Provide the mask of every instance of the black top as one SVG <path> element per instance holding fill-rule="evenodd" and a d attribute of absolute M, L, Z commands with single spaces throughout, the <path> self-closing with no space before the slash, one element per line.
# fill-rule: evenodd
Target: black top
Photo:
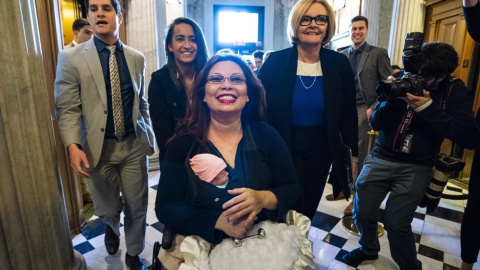
<path fill-rule="evenodd" d="M 171 79 L 167 65 L 164 65 L 162 68 L 152 73 L 151 79 L 148 90 L 148 101 L 150 105 L 150 114 L 153 128 L 160 152 L 159 158 L 161 170 L 163 167 L 163 162 L 165 158 L 167 141 L 173 136 L 177 122 L 185 116 L 187 99 L 185 89 L 177 89 Z"/>
<path fill-rule="evenodd" d="M 468 32 L 471 36 L 476 42 L 480 42 L 480 2 L 477 2 L 476 6 L 471 7 L 467 8 L 464 7 L 464 14 Z"/>
<path fill-rule="evenodd" d="M 446 78 L 435 91 L 431 91 L 430 95 L 433 101 L 431 105 L 417 113 L 413 111 L 409 128 L 405 133 L 406 137 L 400 135 L 399 127 L 404 120 L 407 109 L 405 100 L 397 99 L 379 102 L 371 116 L 370 121 L 372 128 L 379 131 L 379 136 L 371 154 L 382 159 L 433 166 L 433 161 L 440 149 L 444 137 L 463 147 L 473 149 L 480 145 L 480 129 L 473 116 L 472 107 L 473 103 L 471 93 L 460 80 L 453 81 L 452 78 Z M 394 151 L 395 140 L 403 144 L 404 150 Z M 445 111 L 441 108 L 446 105 Z"/>
<path fill-rule="evenodd" d="M 218 243 L 227 236 L 224 232 L 215 229 L 216 222 L 223 211 L 220 207 L 207 204 L 222 204 L 231 197 L 225 192 L 232 186 L 236 186 L 234 181 L 224 190 L 205 182 L 189 176 L 192 167 L 188 164 L 188 158 L 200 153 L 210 152 L 214 153 L 213 145 L 207 148 L 199 147 L 194 138 L 190 136 L 182 136 L 173 140 L 167 150 L 157 192 L 155 211 L 159 221 L 172 227 L 178 233 L 189 235 L 198 235 L 212 243 Z M 298 199 L 299 189 L 293 163 L 284 142 L 277 132 L 269 124 L 257 121 L 243 125 L 244 134 L 236 154 L 236 159 L 242 159 L 238 168 L 244 176 L 245 187 L 257 190 L 269 190 L 274 193 L 278 201 L 278 207 L 276 211 L 269 211 L 263 210 L 258 216 L 258 222 L 267 218 L 274 221 L 282 220 L 285 214 Z"/>
<path fill-rule="evenodd" d="M 131 77 L 125 57 L 120 39 L 118 39 L 116 43 L 111 45 L 116 45 L 115 54 L 117 62 L 120 81 L 122 100 L 122 104 L 124 116 L 125 134 L 131 134 L 135 133 L 133 124 L 132 115 L 135 91 L 133 88 Z M 102 68 L 107 94 L 108 111 L 105 137 L 115 138 L 115 132 L 113 116 L 112 101 L 112 95 L 110 79 L 109 60 L 110 52 L 106 47 L 110 45 L 102 41 L 94 36 L 94 40 L 99 56 Z"/>

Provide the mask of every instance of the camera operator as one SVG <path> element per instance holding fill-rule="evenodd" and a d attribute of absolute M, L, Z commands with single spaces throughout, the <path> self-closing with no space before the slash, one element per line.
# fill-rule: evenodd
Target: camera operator
<path fill-rule="evenodd" d="M 458 65 L 458 56 L 453 47 L 445 43 L 426 43 L 421 46 L 415 67 L 418 74 L 411 77 L 421 77 L 410 81 L 411 87 L 404 93 L 401 88 L 410 84 L 397 80 L 398 84 L 392 90 L 399 91 L 385 100 L 379 99 L 370 119 L 370 123 L 373 129 L 379 131 L 379 136 L 373 149 L 365 160 L 364 167 L 356 182 L 357 191 L 355 200 L 354 215 L 355 223 L 361 234 L 359 241 L 361 247 L 353 250 L 343 257 L 344 262 L 355 267 L 365 260 L 377 260 L 380 247 L 377 231 L 378 210 L 386 195 L 390 192 L 385 208 L 383 222 L 388 234 L 391 256 L 401 269 L 421 269 L 421 263 L 417 258 L 415 243 L 411 225 L 415 211 L 425 193 L 433 174 L 432 166 L 444 138 L 448 138 L 463 147 L 473 149 L 480 144 L 480 130 L 473 116 L 471 94 L 461 81 L 450 76 Z M 423 89 L 419 91 L 415 90 L 417 79 Z"/>

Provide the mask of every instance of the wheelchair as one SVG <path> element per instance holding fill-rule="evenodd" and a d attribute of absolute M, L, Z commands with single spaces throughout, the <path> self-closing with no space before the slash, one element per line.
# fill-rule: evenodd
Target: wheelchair
<path fill-rule="evenodd" d="M 154 270 L 167 270 L 161 263 L 158 257 L 161 248 L 162 248 L 167 250 L 171 248 L 175 235 L 175 234 L 173 230 L 170 226 L 164 224 L 162 240 L 161 243 L 157 241 L 154 244 L 153 248 L 152 261 L 152 265 L 151 269 Z"/>
<path fill-rule="evenodd" d="M 172 251 L 177 241 L 187 241 L 185 247 L 190 247 L 183 251 L 189 259 L 183 262 L 188 266 L 196 265 L 201 260 L 205 259 L 205 254 L 209 257 L 208 260 L 213 259 L 208 263 L 213 263 L 218 267 L 225 269 L 230 262 L 235 261 L 235 265 L 244 267 L 246 265 L 252 266 L 259 262 L 260 257 L 261 262 L 277 263 L 278 267 L 292 264 L 292 269 L 314 269 L 312 244 L 308 237 L 311 221 L 305 216 L 291 209 L 284 217 L 283 222 L 273 222 L 269 220 L 261 221 L 252 228 L 249 235 L 241 239 L 226 238 L 220 243 L 213 246 L 205 240 L 200 237 L 188 237 L 183 240 L 184 236 L 180 236 L 176 235 L 171 227 L 165 226 L 163 232 L 162 243 L 156 242 L 154 246 L 152 264 L 152 269 L 157 270 L 166 270 L 165 266 L 159 261 L 158 256 L 161 249 Z M 282 262 L 276 261 L 271 261 L 272 253 L 287 259 Z M 228 262 L 218 258 L 225 257 L 220 254 L 224 254 L 235 255 Z M 263 255 L 255 260 L 251 258 L 252 252 Z M 248 252 L 246 254 L 244 249 L 235 249 L 244 246 Z M 171 261 L 169 259 L 163 262 L 170 265 Z M 168 258 L 180 259 L 177 255 Z M 296 237 L 298 237 L 298 241 L 291 241 Z M 289 254 L 296 254 L 293 257 Z M 272 250 L 272 246 L 277 248 Z M 242 243 L 247 240 L 248 242 Z"/>

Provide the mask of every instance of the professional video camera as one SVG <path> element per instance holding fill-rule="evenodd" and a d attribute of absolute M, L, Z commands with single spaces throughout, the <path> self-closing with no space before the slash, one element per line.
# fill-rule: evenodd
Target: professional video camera
<path fill-rule="evenodd" d="M 434 174 L 424 196 L 419 206 L 422 207 L 427 207 L 427 212 L 433 212 L 438 205 L 445 186 L 452 175 L 464 169 L 465 163 L 460 159 L 453 156 L 446 156 L 444 153 L 439 154 L 437 159 L 434 163 Z"/>
<path fill-rule="evenodd" d="M 406 93 L 410 93 L 417 96 L 423 96 L 423 89 L 426 89 L 427 84 L 424 78 L 416 73 L 419 71 L 421 63 L 420 62 L 421 49 L 424 37 L 423 33 L 417 32 L 407 33 L 406 34 L 402 60 L 404 67 L 405 73 L 402 77 L 394 81 L 384 80 L 378 82 L 376 90 L 378 95 L 381 99 L 386 100 L 406 96 Z"/>

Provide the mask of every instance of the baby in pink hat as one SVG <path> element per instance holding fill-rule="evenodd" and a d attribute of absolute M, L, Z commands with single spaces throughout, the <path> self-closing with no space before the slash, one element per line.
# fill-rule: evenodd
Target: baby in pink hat
<path fill-rule="evenodd" d="M 224 160 L 212 154 L 198 154 L 190 159 L 190 164 L 195 175 L 200 179 L 216 186 L 219 188 L 225 188 L 228 182 L 228 173 L 225 169 L 227 165 Z"/>

